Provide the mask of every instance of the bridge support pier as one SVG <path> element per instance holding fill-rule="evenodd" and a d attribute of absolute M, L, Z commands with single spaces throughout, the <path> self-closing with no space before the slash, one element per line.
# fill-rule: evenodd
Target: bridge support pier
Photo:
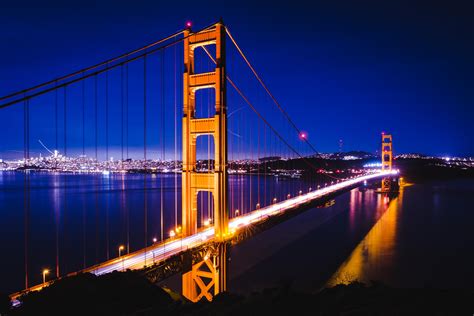
<path fill-rule="evenodd" d="M 193 302 L 197 302 L 204 298 L 211 302 L 213 296 L 227 290 L 227 276 L 228 244 L 224 242 L 222 243 L 218 243 L 215 248 L 206 250 L 206 252 L 200 261 L 193 263 L 192 261 L 187 271 L 183 273 L 182 278 L 183 291 L 182 293 L 185 297 Z"/>

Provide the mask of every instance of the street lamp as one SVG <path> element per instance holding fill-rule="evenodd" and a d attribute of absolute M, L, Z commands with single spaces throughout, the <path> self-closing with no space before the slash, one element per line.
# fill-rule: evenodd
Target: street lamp
<path fill-rule="evenodd" d="M 153 248 L 152 252 L 153 258 L 153 263 L 155 263 L 155 251 Z M 153 243 L 156 243 L 157 242 L 157 238 L 155 237 L 152 239 Z"/>
<path fill-rule="evenodd" d="M 48 269 L 44 269 L 42 272 L 43 280 L 43 286 L 45 286 L 46 279 L 46 275 L 49 274 L 49 270 Z"/>
<path fill-rule="evenodd" d="M 235 211 L 235 216 L 238 216 L 239 215 L 239 211 L 237 208 Z"/>
<path fill-rule="evenodd" d="M 121 258 L 121 253 L 124 249 L 124 246 L 122 245 L 120 245 L 118 249 L 119 253 L 119 258 Z M 122 257 L 122 272 L 124 269 L 124 261 Z"/>

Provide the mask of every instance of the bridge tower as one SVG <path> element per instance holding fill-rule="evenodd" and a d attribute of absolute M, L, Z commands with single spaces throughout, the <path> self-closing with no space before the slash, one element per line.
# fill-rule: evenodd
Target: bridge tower
<path fill-rule="evenodd" d="M 392 150 L 392 136 L 393 135 L 389 134 L 382 133 L 382 170 L 392 170 L 392 157 L 393 159 Z M 381 188 L 381 192 L 390 192 L 391 190 L 391 179 L 390 177 L 386 177 L 382 179 Z"/>
<path fill-rule="evenodd" d="M 218 22 L 211 28 L 195 33 L 188 29 L 184 33 L 184 68 L 183 85 L 184 89 L 182 145 L 183 162 L 182 179 L 182 227 L 183 237 L 197 233 L 197 200 L 199 191 L 207 191 L 212 193 L 214 205 L 214 225 L 216 241 L 223 242 L 228 236 L 228 221 L 227 198 L 228 186 L 227 163 L 227 133 L 225 50 L 225 28 L 222 22 Z M 221 252 L 204 258 L 201 262 L 193 263 L 192 268 L 182 275 L 182 291 L 184 296 L 192 301 L 199 301 L 203 296 L 211 301 L 213 295 L 226 290 L 226 252 Z M 200 173 L 196 171 L 196 141 L 198 137 L 204 135 L 211 135 L 214 140 L 215 155 L 214 160 L 214 171 L 210 173 Z M 213 117 L 205 118 L 195 118 L 196 102 L 196 92 L 201 89 L 215 89 L 215 113 Z M 195 49 L 215 44 L 215 54 L 216 66 L 214 71 L 205 73 L 195 73 Z"/>

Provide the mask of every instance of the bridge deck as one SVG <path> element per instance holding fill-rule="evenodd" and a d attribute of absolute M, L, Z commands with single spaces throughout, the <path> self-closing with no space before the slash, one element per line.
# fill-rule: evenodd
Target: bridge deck
<path fill-rule="evenodd" d="M 113 259 L 81 271 L 69 274 L 74 275 L 81 272 L 89 272 L 97 275 L 129 269 L 140 269 L 145 266 L 160 262 L 177 254 L 188 249 L 202 245 L 205 243 L 213 241 L 214 237 L 214 228 L 212 227 L 200 231 L 192 236 L 172 238 L 160 243 L 157 243 L 144 249 Z M 353 178 L 288 199 L 234 218 L 229 221 L 229 230 L 234 233 L 241 228 L 258 222 L 270 216 L 296 208 L 304 204 L 325 196 L 345 188 L 370 180 L 397 173 L 394 171 L 381 171 L 379 172 Z M 41 284 L 11 295 L 13 302 L 24 292 L 40 290 L 44 285 Z"/>

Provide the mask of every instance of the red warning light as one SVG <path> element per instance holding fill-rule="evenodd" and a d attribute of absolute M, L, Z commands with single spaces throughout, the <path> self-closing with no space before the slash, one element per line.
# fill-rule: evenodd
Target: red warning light
<path fill-rule="evenodd" d="M 301 140 L 306 140 L 308 138 L 308 134 L 306 132 L 302 131 L 303 132 L 300 132 L 299 136 Z"/>
<path fill-rule="evenodd" d="M 185 25 L 186 25 L 187 28 L 190 28 L 192 26 L 192 22 L 191 21 L 187 21 Z"/>

